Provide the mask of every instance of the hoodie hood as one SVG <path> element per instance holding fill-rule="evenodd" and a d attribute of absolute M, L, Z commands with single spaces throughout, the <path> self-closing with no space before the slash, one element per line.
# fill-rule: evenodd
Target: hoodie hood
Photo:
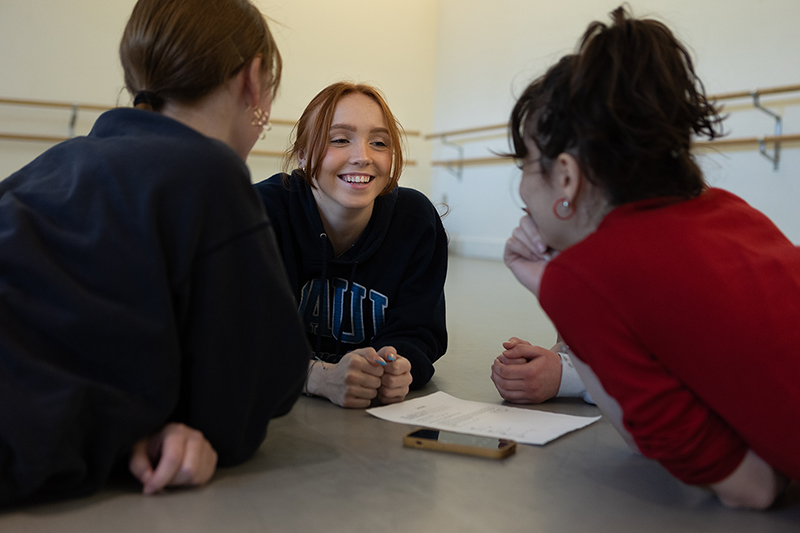
<path fill-rule="evenodd" d="M 395 209 L 398 195 L 397 187 L 391 193 L 376 197 L 371 218 L 363 233 L 349 250 L 336 257 L 329 243 L 325 248 L 325 256 L 321 251 L 321 238 L 326 232 L 311 187 L 306 184 L 303 171 L 297 168 L 288 178 L 288 184 L 283 178 L 285 174 L 271 177 L 268 182 L 281 182 L 291 192 L 298 193 L 292 195 L 292 203 L 288 213 L 290 225 L 299 234 L 298 242 L 302 248 L 303 261 L 310 268 L 319 267 L 322 261 L 338 264 L 362 263 L 373 257 L 383 244 Z"/>

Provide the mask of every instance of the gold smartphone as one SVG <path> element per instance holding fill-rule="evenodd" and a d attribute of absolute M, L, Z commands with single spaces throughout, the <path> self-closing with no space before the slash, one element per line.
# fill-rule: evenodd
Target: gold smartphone
<path fill-rule="evenodd" d="M 478 436 L 430 429 L 420 428 L 406 435 L 403 440 L 403 444 L 407 447 L 449 452 L 498 459 L 502 459 L 516 452 L 516 442 L 512 440 Z"/>

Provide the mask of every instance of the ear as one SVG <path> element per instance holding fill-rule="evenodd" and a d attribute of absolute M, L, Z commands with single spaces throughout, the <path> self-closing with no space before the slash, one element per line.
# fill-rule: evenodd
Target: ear
<path fill-rule="evenodd" d="M 243 80 L 243 84 L 242 88 L 244 97 L 247 104 L 251 107 L 257 107 L 261 101 L 263 93 L 263 74 L 261 69 L 262 65 L 262 60 L 261 56 L 255 56 L 251 62 L 242 69 Z"/>
<path fill-rule="evenodd" d="M 576 158 L 567 152 L 563 152 L 557 157 L 554 167 L 555 172 L 550 172 L 554 176 L 553 185 L 561 190 L 563 197 L 567 198 L 570 202 L 574 202 L 578 195 L 585 179 L 586 179 Z"/>

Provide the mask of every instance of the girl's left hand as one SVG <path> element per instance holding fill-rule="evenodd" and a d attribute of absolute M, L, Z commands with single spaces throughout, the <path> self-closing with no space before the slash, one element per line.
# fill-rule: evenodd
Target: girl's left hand
<path fill-rule="evenodd" d="M 409 387 L 412 381 L 411 371 L 411 364 L 407 359 L 397 354 L 393 347 L 387 346 L 379 349 L 378 354 L 387 364 L 383 367 L 384 373 L 381 379 L 382 381 L 378 393 L 379 400 L 384 404 L 397 403 L 404 400 L 409 391 Z"/>
<path fill-rule="evenodd" d="M 213 475 L 217 464 L 217 453 L 201 432 L 180 423 L 167 423 L 159 432 L 140 440 L 133 446 L 129 463 L 130 472 L 143 483 L 143 494 L 153 494 L 168 486 L 194 486 L 201 485 L 209 481 Z"/>
<path fill-rule="evenodd" d="M 557 353 L 538 346 L 534 346 L 526 341 L 513 337 L 503 344 L 504 352 L 494 360 L 491 370 L 491 378 L 500 394 L 507 402 L 527 404 L 543 402 L 557 395 L 561 382 L 561 360 Z"/>
<path fill-rule="evenodd" d="M 538 297 L 541 279 L 548 262 L 554 255 L 548 251 L 547 245 L 543 240 L 532 218 L 526 214 L 520 221 L 520 225 L 515 229 L 506 244 L 504 254 L 504 261 L 520 283 Z"/>

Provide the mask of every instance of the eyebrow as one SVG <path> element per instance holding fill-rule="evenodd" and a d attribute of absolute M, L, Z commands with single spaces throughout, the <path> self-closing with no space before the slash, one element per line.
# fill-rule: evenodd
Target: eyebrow
<path fill-rule="evenodd" d="M 337 129 L 341 129 L 353 132 L 357 131 L 354 126 L 347 124 L 333 124 L 330 129 L 332 130 Z M 382 127 L 374 128 L 369 133 L 384 133 L 389 134 L 389 129 Z"/>

